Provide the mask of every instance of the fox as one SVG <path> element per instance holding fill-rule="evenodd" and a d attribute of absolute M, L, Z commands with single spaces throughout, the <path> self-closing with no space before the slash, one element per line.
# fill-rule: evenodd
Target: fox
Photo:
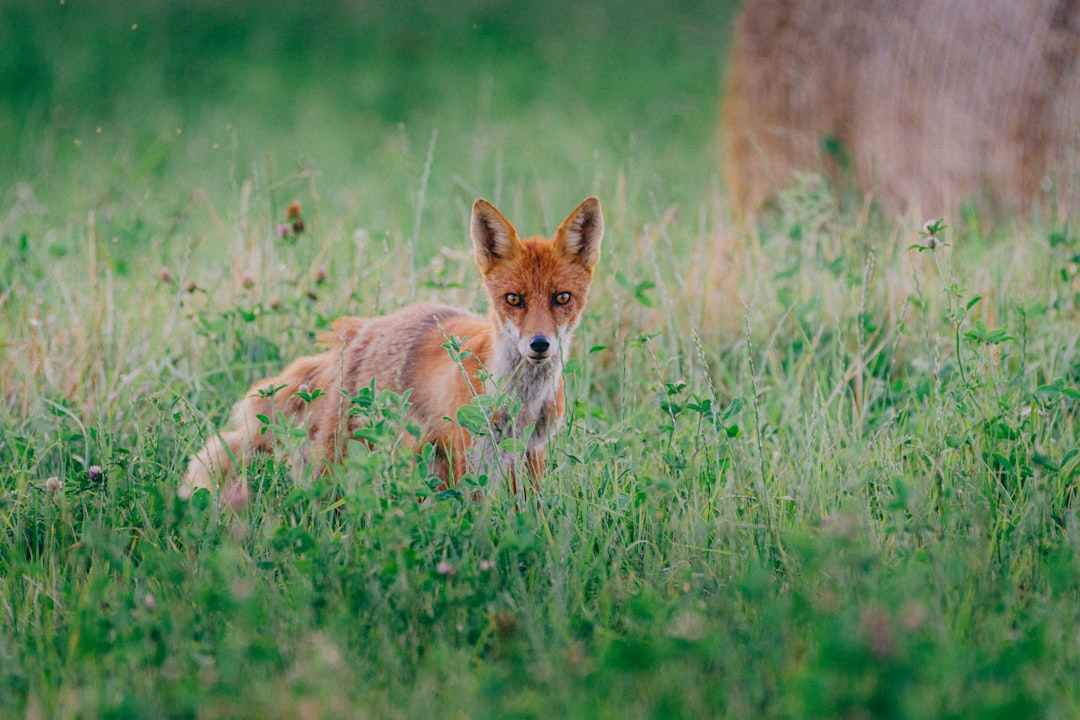
<path fill-rule="evenodd" d="M 550 239 L 540 236 L 520 238 L 511 221 L 482 197 L 473 203 L 470 226 L 474 255 L 488 303 L 487 318 L 456 306 L 423 302 L 377 317 L 340 317 L 320 339 L 323 352 L 298 358 L 276 376 L 255 383 L 233 408 L 230 423 L 191 458 L 178 493 L 185 500 L 202 488 L 242 502 L 248 498 L 247 485 L 236 477 L 260 453 L 272 453 L 278 441 L 262 419 L 283 414 L 290 424 L 307 427 L 307 461 L 321 463 L 323 471 L 343 460 L 361 422 L 343 398 L 369 386 L 408 395 L 407 417 L 420 428 L 419 438 L 405 438 L 414 452 L 430 444 L 435 450 L 429 472 L 438 479 L 438 489 L 454 488 L 465 474 L 486 472 L 491 482 L 507 481 L 516 498 L 522 456 L 503 449 L 507 437 L 524 444 L 524 467 L 532 490 L 538 493 L 546 445 L 566 417 L 563 370 L 573 334 L 585 309 L 595 267 L 600 259 L 604 222 L 599 199 L 590 196 L 563 220 Z M 491 431 L 476 439 L 454 420 L 459 409 L 481 394 L 508 393 L 515 411 L 495 410 L 490 422 Z"/>

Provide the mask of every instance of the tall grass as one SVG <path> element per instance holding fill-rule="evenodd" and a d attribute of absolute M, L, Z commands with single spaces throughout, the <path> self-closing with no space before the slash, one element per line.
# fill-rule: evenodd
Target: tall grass
<path fill-rule="evenodd" d="M 86 6 L 10 4 L 0 9 L 4 62 L 0 126 L 17 141 L 0 159 L 4 202 L 0 214 L 0 706 L 27 717 L 1073 717 L 1079 710 L 1080 535 L 1076 515 L 1080 240 L 1072 228 L 1030 219 L 984 229 L 976 207 L 927 236 L 842 201 L 811 177 L 784 194 L 774 216 L 751 230 L 731 226 L 712 147 L 728 8 L 635 4 L 514 10 L 472 2 L 439 12 L 423 3 L 326 9 L 297 6 Z M 398 449 L 403 415 L 389 397 L 375 403 L 377 451 L 356 450 L 339 470 L 314 480 L 274 457 L 251 469 L 252 503 L 238 513 L 200 496 L 186 504 L 174 494 L 185 463 L 249 384 L 304 351 L 336 315 L 385 312 L 417 296 L 483 309 L 465 227 L 472 198 L 488 196 L 523 230 L 547 233 L 588 192 L 602 197 L 607 223 L 603 258 L 568 369 L 568 424 L 554 440 L 538 506 L 490 490 L 481 502 L 429 495 L 414 458 Z M 302 204 L 305 232 L 280 238 L 277 229 L 293 199 Z"/>

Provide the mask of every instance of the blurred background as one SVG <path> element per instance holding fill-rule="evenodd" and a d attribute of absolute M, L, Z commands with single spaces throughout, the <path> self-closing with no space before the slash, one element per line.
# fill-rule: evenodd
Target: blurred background
<path fill-rule="evenodd" d="M 299 174 L 338 212 L 353 211 L 382 226 L 410 226 L 423 179 L 426 211 L 436 218 L 448 205 L 520 191 L 558 204 L 558 211 L 537 213 L 549 223 L 591 191 L 611 194 L 619 174 L 630 178 L 630 192 L 658 195 L 663 200 L 703 191 L 718 174 L 715 139 L 721 78 L 734 2 L 579 2 L 511 3 L 471 0 L 455 3 L 415 0 L 371 2 L 86 2 L 78 0 L 0 2 L 0 182 L 8 235 L 26 230 L 27 215 L 83 218 L 88 210 L 153 193 L 156 201 L 144 204 L 141 221 L 175 231 L 194 190 L 204 190 L 218 213 L 236 201 L 226 196 L 245 180 L 271 174 L 271 187 Z M 22 207 L 18 231 L 11 225 L 14 207 Z"/>

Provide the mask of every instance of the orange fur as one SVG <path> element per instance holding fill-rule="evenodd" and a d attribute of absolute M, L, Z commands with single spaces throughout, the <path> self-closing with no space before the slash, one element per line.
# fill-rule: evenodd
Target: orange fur
<path fill-rule="evenodd" d="M 273 417 L 280 410 L 290 422 L 308 426 L 309 458 L 318 462 L 339 462 L 357 426 L 341 391 L 354 394 L 374 381 L 377 389 L 411 393 L 408 414 L 423 428 L 419 446 L 431 444 L 437 449 L 434 472 L 448 486 L 469 471 L 486 472 L 491 480 L 508 479 L 516 492 L 516 457 L 498 447 L 501 440 L 514 436 L 526 443 L 526 462 L 535 485 L 543 464 L 543 447 L 564 416 L 562 368 L 572 333 L 585 306 L 603 232 L 603 219 L 598 199 L 588 198 L 564 220 L 551 240 L 538 237 L 520 239 L 511 223 L 485 200 L 477 200 L 473 208 L 471 233 L 490 308 L 487 320 L 461 308 L 427 303 L 412 305 L 385 316 L 370 318 L 344 317 L 321 339 L 328 347 L 323 353 L 299 358 L 278 375 L 255 384 L 233 410 L 231 428 L 215 436 L 191 459 L 180 493 L 187 498 L 199 488 L 245 490 L 232 482 L 238 468 L 251 461 L 253 453 L 272 451 L 276 441 L 257 416 Z M 478 394 L 508 392 L 519 402 L 517 418 L 498 413 L 493 419 L 493 435 L 474 443 L 468 432 L 450 420 Z M 461 339 L 466 355 L 459 366 L 443 346 L 452 336 Z M 295 393 L 320 389 L 324 394 L 306 403 Z M 258 392 L 270 386 L 281 388 L 268 398 Z"/>

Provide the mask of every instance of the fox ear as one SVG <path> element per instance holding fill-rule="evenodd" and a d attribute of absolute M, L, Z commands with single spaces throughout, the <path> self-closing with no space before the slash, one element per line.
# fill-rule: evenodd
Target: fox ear
<path fill-rule="evenodd" d="M 515 228 L 493 205 L 482 199 L 477 199 L 474 203 L 471 222 L 471 234 L 474 245 L 476 261 L 482 272 L 487 273 L 497 261 L 513 257 L 518 252 L 519 242 Z"/>
<path fill-rule="evenodd" d="M 580 204 L 561 224 L 555 234 L 554 245 L 557 252 L 575 258 L 585 267 L 591 271 L 599 261 L 601 240 L 604 232 L 604 223 L 600 203 L 596 197 L 589 197 Z"/>

